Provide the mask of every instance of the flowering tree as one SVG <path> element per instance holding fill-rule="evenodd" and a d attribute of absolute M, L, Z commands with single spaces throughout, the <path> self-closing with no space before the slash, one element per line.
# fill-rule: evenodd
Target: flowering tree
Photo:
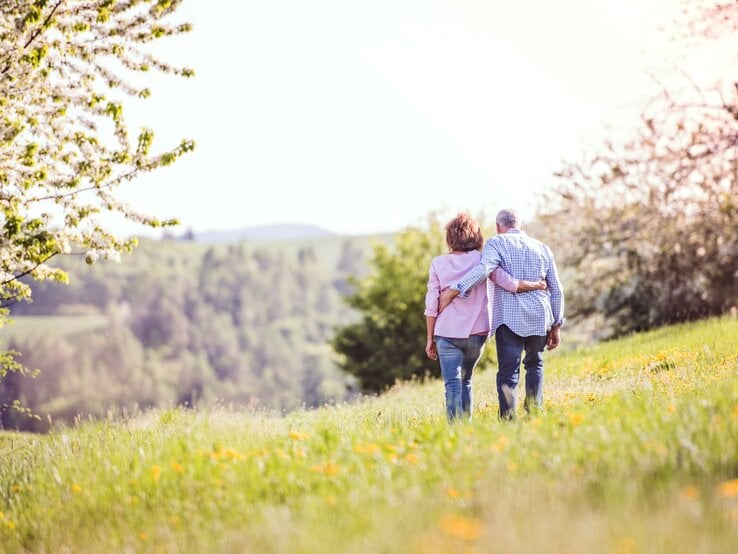
<path fill-rule="evenodd" d="M 610 144 L 588 163 L 566 165 L 559 174 L 557 184 L 547 198 L 549 210 L 540 216 L 551 232 L 560 237 L 563 265 L 574 269 L 570 281 L 571 298 L 567 299 L 573 318 L 605 317 L 606 323 L 596 324 L 600 336 L 616 335 L 725 313 L 735 309 L 738 292 L 738 178 L 738 127 L 735 116 L 738 100 L 721 107 L 680 107 L 669 103 L 661 112 L 647 114 L 637 137 L 623 145 Z"/>
<path fill-rule="evenodd" d="M 556 175 L 555 184 L 544 199 L 540 217 L 559 241 L 563 265 L 571 269 L 567 307 L 574 319 L 588 319 L 601 338 L 731 312 L 738 309 L 738 83 L 734 80 L 737 67 L 713 88 L 703 90 L 694 83 L 686 91 L 667 90 L 643 112 L 641 124 L 631 139 L 623 143 L 609 141 L 594 155 L 580 163 L 566 163 Z M 678 26 L 675 35 L 696 40 L 714 39 L 738 29 L 738 2 L 687 2 L 684 14 L 686 25 Z"/>
<path fill-rule="evenodd" d="M 104 213 L 117 213 L 129 220 L 151 227 L 174 225 L 175 220 L 160 220 L 137 212 L 116 198 L 116 189 L 124 182 L 172 162 L 195 146 L 187 139 L 168 151 L 152 153 L 153 132 L 147 128 L 131 138 L 124 116 L 123 102 L 130 97 L 147 97 L 150 90 L 129 84 L 134 73 L 157 71 L 192 77 L 192 70 L 172 67 L 153 56 L 147 49 L 154 40 L 190 31 L 190 24 L 172 24 L 169 18 L 181 4 L 181 0 L 0 0 L 0 327 L 6 320 L 8 305 L 31 294 L 30 287 L 19 278 L 66 280 L 66 274 L 52 263 L 59 254 L 81 253 L 90 264 L 98 257 L 114 259 L 135 245 L 135 241 L 116 238 L 97 218 Z M 11 368 L 12 364 L 0 370 L 0 378 Z"/>

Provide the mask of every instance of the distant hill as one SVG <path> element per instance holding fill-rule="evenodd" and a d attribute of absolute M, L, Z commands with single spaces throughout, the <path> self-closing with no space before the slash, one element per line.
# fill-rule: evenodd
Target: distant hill
<path fill-rule="evenodd" d="M 317 226 L 304 224 L 273 224 L 233 230 L 204 232 L 195 234 L 195 241 L 203 243 L 224 243 L 248 241 L 302 240 L 337 236 L 336 233 Z"/>

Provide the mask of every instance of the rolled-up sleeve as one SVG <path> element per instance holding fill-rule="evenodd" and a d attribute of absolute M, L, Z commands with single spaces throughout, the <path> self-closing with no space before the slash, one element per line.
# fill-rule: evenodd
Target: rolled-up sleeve
<path fill-rule="evenodd" d="M 558 274 L 556 265 L 553 254 L 549 248 L 548 252 L 549 258 L 549 267 L 546 276 L 546 280 L 551 300 L 551 305 L 554 322 L 553 326 L 563 326 L 565 321 L 564 312 L 564 292 Z"/>
<path fill-rule="evenodd" d="M 497 267 L 490 275 L 491 281 L 509 292 L 516 292 L 519 285 L 519 280 L 514 278 L 508 273 L 500 267 Z"/>
<path fill-rule="evenodd" d="M 427 316 L 436 317 L 438 316 L 438 310 L 441 286 L 440 285 L 440 281 L 433 263 L 431 263 L 429 273 L 425 303 L 425 310 L 424 314 Z"/>

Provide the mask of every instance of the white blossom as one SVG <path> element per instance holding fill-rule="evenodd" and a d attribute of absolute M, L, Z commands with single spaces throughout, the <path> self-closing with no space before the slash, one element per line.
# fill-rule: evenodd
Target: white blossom
<path fill-rule="evenodd" d="M 173 67 L 151 55 L 150 43 L 164 37 L 188 32 L 191 25 L 171 21 L 183 0 L 0 0 L 0 273 L 9 277 L 2 280 L 0 306 L 29 295 L 31 291 L 17 280 L 22 276 L 65 280 L 65 273 L 50 265 L 58 255 L 84 251 L 89 264 L 101 258 L 119 262 L 120 252 L 133 248 L 136 241 L 114 237 L 96 218 L 104 212 L 114 212 L 140 224 L 155 227 L 177 224 L 174 220 L 162 220 L 140 213 L 117 199 L 116 188 L 144 173 L 169 164 L 194 147 L 193 141 L 185 140 L 168 151 L 152 154 L 153 132 L 147 128 L 131 138 L 125 120 L 124 100 L 126 96 L 147 97 L 149 89 L 130 84 L 132 73 L 154 70 L 188 77 L 194 73 L 189 69 Z"/>

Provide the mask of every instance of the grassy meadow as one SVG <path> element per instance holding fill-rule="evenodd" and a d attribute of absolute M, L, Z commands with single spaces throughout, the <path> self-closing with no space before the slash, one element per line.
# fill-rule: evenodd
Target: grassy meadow
<path fill-rule="evenodd" d="M 382 396 L 355 403 L 281 415 L 223 407 L 207 411 L 168 409 L 149 412 L 121 421 L 87 422 L 43 436 L 0 433 L 0 552 L 229 552 L 340 553 L 391 552 L 715 553 L 738 552 L 738 320 L 725 318 L 671 327 L 589 347 L 547 353 L 546 414 L 509 423 L 497 420 L 493 368 L 482 368 L 475 380 L 475 420 L 451 425 L 446 424 L 441 381 L 401 384 Z"/>

